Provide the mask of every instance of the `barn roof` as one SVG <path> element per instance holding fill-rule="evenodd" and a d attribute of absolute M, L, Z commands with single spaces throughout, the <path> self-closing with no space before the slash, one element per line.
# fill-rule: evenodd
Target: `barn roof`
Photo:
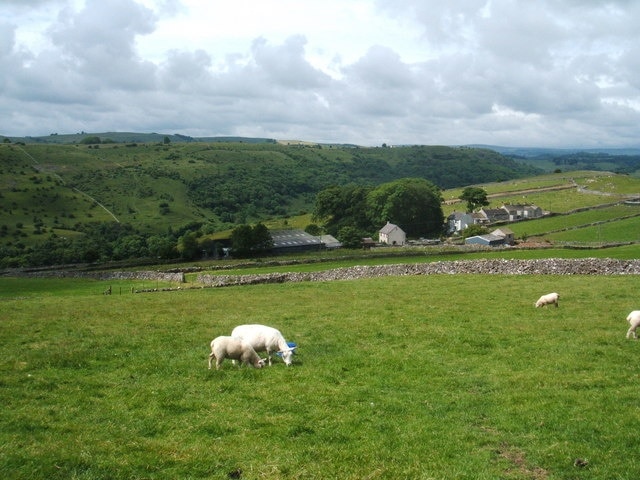
<path fill-rule="evenodd" d="M 273 249 L 282 248 L 322 246 L 322 242 L 319 237 L 313 236 L 302 230 L 293 229 L 291 230 L 274 230 L 270 232 L 273 242 Z"/>
<path fill-rule="evenodd" d="M 401 231 L 403 231 L 398 226 L 389 222 L 385 225 L 385 226 L 380 229 L 379 233 L 386 234 L 388 234 L 392 232 L 397 229 Z"/>
<path fill-rule="evenodd" d="M 488 234 L 480 235 L 469 237 L 465 240 L 465 243 L 470 244 L 495 245 L 500 245 L 504 243 L 504 237 L 498 236 L 490 233 Z"/>

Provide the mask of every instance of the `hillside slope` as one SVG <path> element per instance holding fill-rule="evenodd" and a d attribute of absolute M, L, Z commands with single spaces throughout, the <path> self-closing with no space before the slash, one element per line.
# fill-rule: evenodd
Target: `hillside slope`
<path fill-rule="evenodd" d="M 443 189 L 481 182 L 508 180 L 534 174 L 537 170 L 509 159 L 489 150 L 445 147 L 349 148 L 289 145 L 270 143 L 184 143 L 74 145 L 34 144 L 0 144 L 0 192 L 3 207 L 0 211 L 0 244 L 39 241 L 48 233 L 70 236 L 77 235 L 86 225 L 107 222 L 133 225 L 140 233 L 162 233 L 196 223 L 209 225 L 208 230 L 218 230 L 239 224 L 312 210 L 316 192 L 332 185 L 356 184 L 374 185 L 405 177 L 425 177 Z"/>

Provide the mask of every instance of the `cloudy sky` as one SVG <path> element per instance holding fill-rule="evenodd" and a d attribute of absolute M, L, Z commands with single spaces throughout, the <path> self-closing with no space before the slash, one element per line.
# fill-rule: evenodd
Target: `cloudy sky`
<path fill-rule="evenodd" d="M 230 135 L 374 145 L 389 144 L 474 144 L 559 147 L 640 146 L 640 1 L 630 0 L 196 0 L 0 0 L 0 134 L 14 136 L 85 132 L 124 131 L 175 133 L 196 136 Z"/>

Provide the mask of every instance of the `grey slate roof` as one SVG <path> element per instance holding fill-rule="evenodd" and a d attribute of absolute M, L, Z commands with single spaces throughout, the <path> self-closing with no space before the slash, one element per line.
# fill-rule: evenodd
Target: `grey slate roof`
<path fill-rule="evenodd" d="M 301 230 L 292 229 L 294 230 L 274 230 L 270 232 L 273 242 L 273 248 L 285 248 L 309 246 L 315 246 L 320 247 L 322 243 L 319 237 L 313 236 Z"/>

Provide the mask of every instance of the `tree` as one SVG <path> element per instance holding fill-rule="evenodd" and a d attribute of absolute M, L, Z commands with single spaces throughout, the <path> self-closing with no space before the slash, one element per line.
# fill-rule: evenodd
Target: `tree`
<path fill-rule="evenodd" d="M 99 136 L 88 136 L 83 138 L 80 142 L 80 143 L 85 145 L 96 144 L 100 144 L 101 140 Z"/>
<path fill-rule="evenodd" d="M 304 230 L 307 233 L 314 236 L 320 236 L 322 233 L 322 229 L 316 224 L 311 224 L 307 225 Z"/>
<path fill-rule="evenodd" d="M 271 235 L 267 227 L 260 222 L 254 226 L 252 230 L 252 236 L 253 244 L 252 248 L 254 252 L 258 253 L 262 253 L 271 250 L 273 247 L 273 240 Z"/>
<path fill-rule="evenodd" d="M 198 234 L 195 232 L 188 232 L 179 238 L 178 241 L 177 249 L 182 259 L 187 260 L 192 260 L 196 258 L 200 255 L 200 249 L 198 243 Z"/>
<path fill-rule="evenodd" d="M 154 235 L 147 238 L 147 243 L 150 255 L 155 258 L 164 259 L 175 258 L 175 245 L 169 236 L 165 235 Z"/>
<path fill-rule="evenodd" d="M 487 234 L 488 232 L 487 228 L 477 224 L 473 224 L 468 226 L 461 232 L 461 236 L 466 239 L 467 238 L 474 236 Z"/>
<path fill-rule="evenodd" d="M 346 226 L 341 228 L 337 234 L 337 238 L 342 244 L 344 248 L 352 249 L 361 248 L 362 242 L 363 234 L 354 227 L 350 226 Z"/>
<path fill-rule="evenodd" d="M 325 231 L 332 235 L 337 236 L 339 230 L 346 226 L 352 226 L 363 231 L 369 231 L 375 228 L 372 224 L 367 214 L 367 197 L 372 188 L 350 184 L 352 185 L 330 187 L 319 192 L 316 196 L 316 200 L 313 215 L 313 220 L 322 222 Z"/>
<path fill-rule="evenodd" d="M 442 231 L 444 223 L 444 216 L 441 205 L 442 201 L 441 193 L 437 186 L 425 179 L 419 178 L 406 178 L 383 184 L 371 191 L 367 198 L 368 215 L 373 223 L 379 227 L 383 225 L 388 221 L 396 224 L 406 232 L 408 236 L 418 237 L 420 236 L 439 235 Z"/>
<path fill-rule="evenodd" d="M 233 230 L 231 236 L 231 245 L 234 256 L 239 257 L 244 257 L 266 252 L 273 247 L 273 240 L 266 226 L 261 223 L 259 223 L 253 227 L 249 225 L 240 225 Z"/>
<path fill-rule="evenodd" d="M 487 192 L 483 189 L 479 187 L 466 187 L 458 198 L 463 201 L 467 201 L 467 212 L 471 212 L 477 208 L 480 207 L 489 205 L 489 201 L 487 199 Z"/>

